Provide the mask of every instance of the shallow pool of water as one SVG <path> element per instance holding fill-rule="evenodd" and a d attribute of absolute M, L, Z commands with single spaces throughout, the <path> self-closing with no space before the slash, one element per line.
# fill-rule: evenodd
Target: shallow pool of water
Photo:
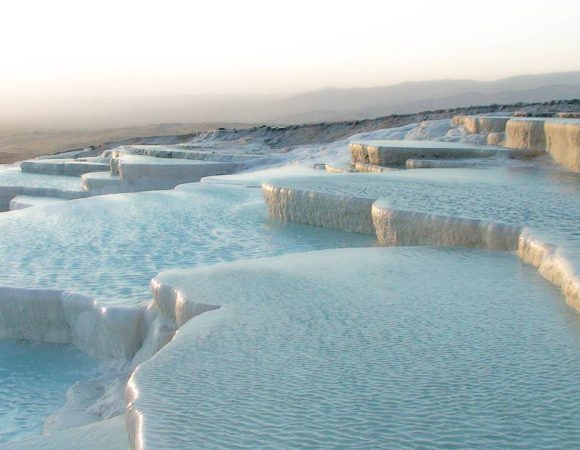
<path fill-rule="evenodd" d="M 490 221 L 532 227 L 538 236 L 545 237 L 547 241 L 561 246 L 580 258 L 580 174 L 538 166 L 520 167 L 476 169 L 424 169 L 389 172 L 378 174 L 352 174 L 328 176 L 292 177 L 272 180 L 274 185 L 302 190 L 375 199 L 384 199 L 381 204 L 397 209 Z"/>
<path fill-rule="evenodd" d="M 332 250 L 244 262 L 194 271 L 161 273 L 159 280 L 191 299 L 201 298 L 222 308 L 196 317 L 183 326 L 175 340 L 139 369 L 134 377 L 138 409 L 142 414 L 143 438 L 147 448 L 258 448 L 513 449 L 580 448 L 580 316 L 563 302 L 560 291 L 510 253 L 447 248 L 401 247 Z"/>
<path fill-rule="evenodd" d="M 0 443 L 41 434 L 44 422 L 49 415 L 65 404 L 67 391 L 74 383 L 99 375 L 96 362 L 83 353 L 69 346 L 41 343 L 35 343 L 0 339 Z"/>
<path fill-rule="evenodd" d="M 81 191 L 80 177 L 40 174 L 22 172 L 19 167 L 0 168 L 0 186 L 12 186 L 54 188 L 72 191 Z"/>
<path fill-rule="evenodd" d="M 107 302 L 133 303 L 150 300 L 149 281 L 164 269 L 196 267 L 221 262 L 327 248 L 373 245 L 374 238 L 301 225 L 282 223 L 267 217 L 260 189 L 204 185 L 196 182 L 185 190 L 150 192 L 103 196 L 0 214 L 0 286 L 31 288 L 51 288 L 80 292 Z"/>

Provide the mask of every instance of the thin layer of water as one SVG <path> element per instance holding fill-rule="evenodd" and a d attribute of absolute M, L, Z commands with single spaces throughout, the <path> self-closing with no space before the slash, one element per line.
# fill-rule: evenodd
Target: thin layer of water
<path fill-rule="evenodd" d="M 278 179 L 273 181 L 274 185 L 304 190 L 376 199 L 383 198 L 382 204 L 398 209 L 484 220 L 531 227 L 540 232 L 555 244 L 562 245 L 580 257 L 580 174 L 531 166 L 525 167 L 474 169 L 443 169 L 413 170 L 372 174 L 351 174 L 328 176 Z"/>
<path fill-rule="evenodd" d="M 144 448 L 428 448 L 520 448 L 525 449 L 576 448 L 580 442 L 580 387 L 577 374 L 580 369 L 580 324 L 578 315 L 561 301 L 560 292 L 513 255 L 470 250 L 409 247 L 333 250 L 238 263 L 188 272 L 169 272 L 158 277 L 159 283 L 178 289 L 181 296 L 223 306 L 190 320 L 180 331 L 174 341 L 137 371 L 133 383 Z"/>
<path fill-rule="evenodd" d="M 76 382 L 88 379 L 98 375 L 96 362 L 81 352 L 71 347 L 51 344 L 37 343 L 0 339 L 0 443 L 41 434 L 45 420 L 49 415 L 65 403 L 67 389 Z"/>
<path fill-rule="evenodd" d="M 150 192 L 134 194 L 112 195 L 72 201 L 65 204 L 43 206 L 0 215 L 0 286 L 51 288 L 80 292 L 107 302 L 133 303 L 150 299 L 149 282 L 160 270 L 201 266 L 223 261 L 252 258 L 325 248 L 372 245 L 372 238 L 290 224 L 268 219 L 259 189 L 194 184 L 187 190 Z"/>
<path fill-rule="evenodd" d="M 20 168 L 12 167 L 4 169 L 0 168 L 0 186 L 34 187 L 54 188 L 72 191 L 77 191 L 81 190 L 80 179 L 79 177 L 38 174 L 21 172 Z"/>

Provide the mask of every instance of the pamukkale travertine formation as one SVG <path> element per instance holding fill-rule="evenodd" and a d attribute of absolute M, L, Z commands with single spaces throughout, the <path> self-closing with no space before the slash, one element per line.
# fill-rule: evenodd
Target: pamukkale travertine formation
<path fill-rule="evenodd" d="M 505 133 L 505 147 L 513 149 L 519 149 L 549 153 L 559 164 L 573 171 L 580 171 L 580 123 L 577 119 L 555 118 L 535 118 L 521 117 L 511 118 L 458 116 L 454 118 L 454 124 L 463 125 L 470 133 L 493 133 L 492 140 L 497 141 L 502 140 L 494 133 Z"/>
<path fill-rule="evenodd" d="M 580 352 L 580 166 L 580 118 L 513 116 L 506 108 L 498 115 L 457 115 L 446 112 L 337 124 L 217 131 L 195 135 L 178 144 L 128 145 L 37 159 L 0 169 L 0 262 L 0 355 L 12 355 L 15 366 L 23 344 L 12 339 L 74 346 L 101 364 L 98 371 L 68 347 L 51 347 L 60 360 L 71 361 L 67 379 L 47 381 L 12 374 L 0 388 L 0 405 L 14 404 L 18 421 L 0 407 L 0 448 L 143 449 L 233 448 L 476 447 L 575 448 L 580 442 L 578 419 Z M 25 392 L 36 401 L 16 401 L 10 392 Z M 63 387 L 78 379 L 64 400 Z"/>

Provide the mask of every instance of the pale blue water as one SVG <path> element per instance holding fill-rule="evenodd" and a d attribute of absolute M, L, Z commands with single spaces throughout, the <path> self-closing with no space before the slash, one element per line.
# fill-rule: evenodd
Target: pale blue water
<path fill-rule="evenodd" d="M 357 174 L 279 179 L 272 182 L 277 186 L 375 199 L 381 198 L 384 205 L 398 209 L 476 219 L 481 219 L 515 225 L 529 226 L 555 244 L 562 245 L 580 258 L 580 174 L 553 169 L 536 167 L 516 167 L 516 168 L 408 170 L 378 174 Z"/>
<path fill-rule="evenodd" d="M 0 339 L 0 443 L 41 434 L 44 422 L 49 415 L 65 404 L 67 389 L 77 382 L 97 376 L 98 372 L 96 362 L 83 353 L 69 346 L 41 343 L 35 343 Z"/>
<path fill-rule="evenodd" d="M 151 363 L 155 389 L 144 390 L 159 402 L 159 416 L 168 423 L 149 429 L 162 439 L 175 411 L 196 424 L 193 434 L 180 436 L 177 428 L 174 448 L 208 447 L 347 448 L 579 448 L 580 352 L 577 315 L 564 305 L 561 293 L 512 256 L 450 250 L 397 249 L 385 257 L 385 267 L 348 262 L 359 268 L 359 278 L 349 283 L 348 272 L 332 267 L 332 258 L 322 270 L 311 267 L 312 283 L 294 275 L 283 283 L 282 292 L 256 281 L 251 287 L 256 294 L 245 301 L 236 295 L 235 319 L 205 340 L 185 342 L 186 332 L 179 334 L 185 350 L 174 355 L 162 354 Z M 149 280 L 164 269 L 199 267 L 215 263 L 321 249 L 373 245 L 374 238 L 267 219 L 260 190 L 196 185 L 187 190 L 100 197 L 0 215 L 0 285 L 65 289 L 85 293 L 105 301 L 131 303 L 150 299 Z M 361 181 L 374 177 L 346 176 L 355 192 L 382 192 L 396 207 L 533 225 L 578 249 L 578 178 L 556 174 L 553 181 L 544 172 L 484 171 L 437 171 L 415 175 L 395 175 L 393 182 L 374 186 Z M 19 437 L 38 432 L 46 416 L 64 402 L 65 389 L 84 376 L 84 362 L 65 350 L 36 347 L 16 351 L 4 348 L 6 367 L 20 369 L 0 391 L 1 404 L 17 406 L 33 422 L 19 421 L 7 414 L 0 418 L 0 427 Z M 372 275 L 382 283 L 372 289 L 361 280 Z M 308 269 L 309 258 L 295 262 L 297 267 Z M 185 402 L 169 409 L 170 399 Z M 332 292 L 342 282 L 338 297 Z"/>
<path fill-rule="evenodd" d="M 444 449 L 580 449 L 580 316 L 565 304 L 560 291 L 511 254 L 459 249 L 409 247 L 337 250 L 249 262 L 164 279 L 171 286 L 185 286 L 186 296 L 223 307 L 187 322 L 174 341 L 138 370 L 135 381 L 139 396 L 136 405 L 143 417 L 146 448 L 190 449 L 197 448 Z"/>
<path fill-rule="evenodd" d="M 186 191 L 164 191 L 95 197 L 88 199 L 0 214 L 0 286 L 51 288 L 81 292 L 104 301 L 131 303 L 150 300 L 149 282 L 160 271 L 171 268 L 188 268 L 220 262 L 335 247 L 373 245 L 374 238 L 286 223 L 268 219 L 260 190 L 236 187 L 209 186 L 196 183 Z"/>
<path fill-rule="evenodd" d="M 80 177 L 39 174 L 22 172 L 19 167 L 10 167 L 8 168 L 0 168 L 0 186 L 14 186 L 33 187 L 54 188 L 72 191 L 81 191 Z"/>

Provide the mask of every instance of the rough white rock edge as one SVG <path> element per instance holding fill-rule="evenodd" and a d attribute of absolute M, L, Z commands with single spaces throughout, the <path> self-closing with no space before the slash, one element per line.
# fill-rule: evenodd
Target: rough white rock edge
<path fill-rule="evenodd" d="M 293 189 L 266 182 L 261 186 L 269 215 L 274 218 L 306 224 L 352 232 L 375 234 L 380 244 L 386 246 L 415 246 L 419 245 L 440 246 L 457 246 L 495 250 L 516 251 L 521 260 L 536 267 L 540 275 L 562 289 L 567 303 L 580 312 L 580 276 L 566 254 L 566 250 L 544 241 L 530 228 L 508 225 L 494 222 L 424 213 L 390 208 L 385 201 Z"/>

